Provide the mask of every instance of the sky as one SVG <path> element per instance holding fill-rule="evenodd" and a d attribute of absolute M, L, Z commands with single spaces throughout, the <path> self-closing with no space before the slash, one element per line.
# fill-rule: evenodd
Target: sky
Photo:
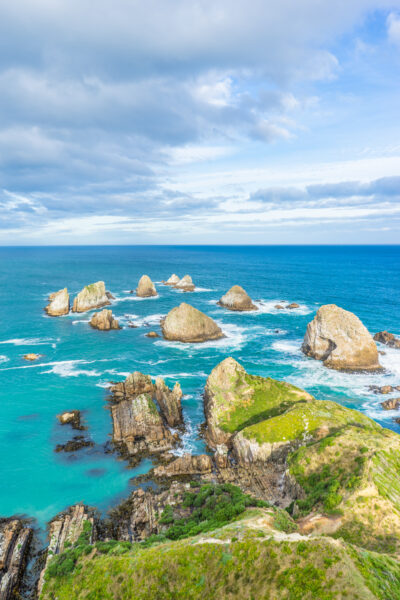
<path fill-rule="evenodd" d="M 0 2 L 0 245 L 119 244 L 397 244 L 400 240 L 400 0 L 195 0 L 15 0 Z"/>

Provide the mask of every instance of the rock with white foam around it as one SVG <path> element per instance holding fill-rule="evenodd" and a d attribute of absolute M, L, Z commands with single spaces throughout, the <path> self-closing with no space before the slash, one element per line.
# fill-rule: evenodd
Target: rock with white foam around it
<path fill-rule="evenodd" d="M 179 306 L 172 309 L 161 323 L 161 327 L 164 338 L 171 341 L 190 342 L 204 342 L 208 340 L 215 340 L 225 337 L 221 329 L 211 318 L 192 306 L 186 303 L 181 303 Z"/>
<path fill-rule="evenodd" d="M 143 298 L 157 296 L 157 292 L 155 287 L 151 279 L 147 275 L 143 275 L 140 279 L 136 291 L 136 295 Z"/>
<path fill-rule="evenodd" d="M 251 299 L 247 293 L 242 287 L 238 285 L 234 285 L 227 293 L 222 296 L 218 302 L 219 305 L 230 310 L 235 311 L 250 311 L 257 310 L 257 306 L 254 305 Z"/>
<path fill-rule="evenodd" d="M 195 287 L 195 286 L 190 275 L 185 275 L 183 278 L 178 281 L 175 285 L 176 288 L 186 292 L 193 291 L 194 291 Z"/>

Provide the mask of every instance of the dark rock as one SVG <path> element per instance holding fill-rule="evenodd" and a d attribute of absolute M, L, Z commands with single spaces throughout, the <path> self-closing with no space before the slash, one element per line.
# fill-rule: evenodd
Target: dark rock
<path fill-rule="evenodd" d="M 374 335 L 374 340 L 386 345 L 392 348 L 400 349 L 400 339 L 395 337 L 393 334 L 386 331 L 382 331 L 377 333 Z"/>
<path fill-rule="evenodd" d="M 80 411 L 75 409 L 76 410 L 66 411 L 56 416 L 61 425 L 70 424 L 74 430 L 86 430 L 86 427 L 82 425 L 81 420 L 81 416 Z"/>
<path fill-rule="evenodd" d="M 94 447 L 94 442 L 86 439 L 82 436 L 74 436 L 74 438 L 64 444 L 58 444 L 55 449 L 55 452 L 59 453 L 60 452 L 74 452 L 86 447 Z"/>

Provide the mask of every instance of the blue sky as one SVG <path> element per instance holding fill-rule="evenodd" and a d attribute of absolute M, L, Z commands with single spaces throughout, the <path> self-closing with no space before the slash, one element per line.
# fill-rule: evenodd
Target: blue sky
<path fill-rule="evenodd" d="M 18 0 L 0 3 L 0 245 L 49 244 L 244 243 L 273 244 L 308 243 L 399 243 L 400 234 L 400 0 L 335 0 L 282 0 L 268 3 L 261 0 L 115 0 Z"/>

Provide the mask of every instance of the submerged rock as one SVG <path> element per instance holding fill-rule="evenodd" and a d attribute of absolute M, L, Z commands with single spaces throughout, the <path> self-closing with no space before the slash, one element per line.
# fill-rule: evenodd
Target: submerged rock
<path fill-rule="evenodd" d="M 213 468 L 213 463 L 211 457 L 205 454 L 199 455 L 184 454 L 184 455 L 176 458 L 171 462 L 166 465 L 161 465 L 155 468 L 153 472 L 154 476 L 159 478 L 170 477 L 176 477 L 197 475 L 208 474 L 212 472 Z"/>
<path fill-rule="evenodd" d="M 111 304 L 107 296 L 104 281 L 98 281 L 98 282 L 85 286 L 74 299 L 72 311 L 75 312 L 85 312 L 97 308 L 103 307 Z"/>
<path fill-rule="evenodd" d="M 56 416 L 61 425 L 70 424 L 73 429 L 79 430 L 83 430 L 87 429 L 81 424 L 81 414 L 79 410 L 74 409 L 70 411 L 66 411 Z"/>
<path fill-rule="evenodd" d="M 394 334 L 390 333 L 386 331 L 382 331 L 375 334 L 373 339 L 381 343 L 393 348 L 400 349 L 400 339 L 395 337 Z"/>
<path fill-rule="evenodd" d="M 65 288 L 60 290 L 49 295 L 49 304 L 45 308 L 46 313 L 51 316 L 60 316 L 65 315 L 69 313 L 70 305 L 70 301 L 68 292 L 67 288 Z"/>
<path fill-rule="evenodd" d="M 0 596 L 1 600 L 9 600 L 22 597 L 18 594 L 28 557 L 29 548 L 32 537 L 32 529 L 25 526 L 21 519 L 12 517 L 10 518 L 0 518 Z"/>
<path fill-rule="evenodd" d="M 327 367 L 339 370 L 352 371 L 360 371 L 364 370 L 375 371 L 381 369 L 377 348 L 371 335 L 356 315 L 332 304 L 320 307 L 314 319 L 308 324 L 302 347 L 303 352 L 307 355 L 322 361 Z"/>
<path fill-rule="evenodd" d="M 88 447 L 93 447 L 95 443 L 91 440 L 86 439 L 82 436 L 74 436 L 73 440 L 70 440 L 64 444 L 58 444 L 55 449 L 55 452 L 59 453 L 60 452 L 75 452 L 83 448 Z"/>
<path fill-rule="evenodd" d="M 136 295 L 143 298 L 148 297 L 157 296 L 157 292 L 155 287 L 151 279 L 147 275 L 143 275 L 140 279 L 136 291 Z"/>
<path fill-rule="evenodd" d="M 164 338 L 171 341 L 192 342 L 204 342 L 208 340 L 216 340 L 225 337 L 219 326 L 209 317 L 197 309 L 186 303 L 182 303 L 177 307 L 173 308 L 161 322 L 161 327 Z"/>
<path fill-rule="evenodd" d="M 41 356 L 40 354 L 30 353 L 23 355 L 23 359 L 29 361 L 33 361 L 38 360 Z"/>
<path fill-rule="evenodd" d="M 92 319 L 91 317 L 90 323 L 91 327 L 96 329 L 103 330 L 121 329 L 118 321 L 114 317 L 111 310 L 105 308 L 103 311 L 93 314 Z"/>
<path fill-rule="evenodd" d="M 167 281 L 164 282 L 165 285 L 170 285 L 175 286 L 178 282 L 179 284 L 180 279 L 176 274 L 172 274 Z"/>
<path fill-rule="evenodd" d="M 170 427 L 177 427 L 183 424 L 182 408 L 181 404 L 182 392 L 179 382 L 176 382 L 173 389 L 171 390 L 167 387 L 163 378 L 157 376 L 155 386 L 155 395 L 162 414 Z"/>
<path fill-rule="evenodd" d="M 195 286 L 190 275 L 186 275 L 176 283 L 175 286 L 178 289 L 180 289 L 186 292 L 190 291 L 194 291 L 195 287 Z"/>
<path fill-rule="evenodd" d="M 233 311 L 249 311 L 258 310 L 257 306 L 254 305 L 251 299 L 246 292 L 242 287 L 238 285 L 234 285 L 226 294 L 221 297 L 217 304 L 223 307 Z"/>

